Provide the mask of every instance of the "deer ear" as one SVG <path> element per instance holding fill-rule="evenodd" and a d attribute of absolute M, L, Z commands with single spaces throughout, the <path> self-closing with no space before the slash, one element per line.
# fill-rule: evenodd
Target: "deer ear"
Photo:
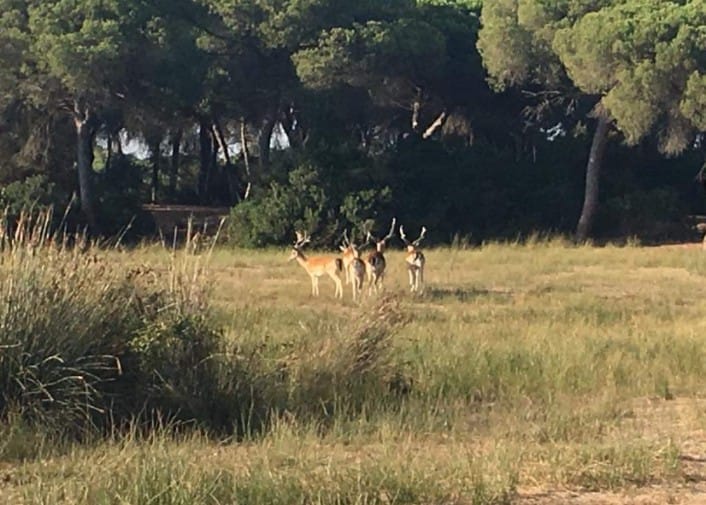
<path fill-rule="evenodd" d="M 339 250 L 340 248 L 341 252 L 345 252 L 346 248 L 342 245 L 339 245 Z"/>

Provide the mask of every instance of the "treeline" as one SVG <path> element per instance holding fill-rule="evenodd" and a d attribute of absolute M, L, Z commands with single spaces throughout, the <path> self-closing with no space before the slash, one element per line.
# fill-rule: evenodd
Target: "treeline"
<path fill-rule="evenodd" d="M 306 228 L 323 242 L 336 237 L 344 227 L 367 229 L 394 216 L 411 226 L 427 225 L 431 239 L 473 241 L 544 231 L 577 233 L 578 238 L 635 234 L 658 240 L 684 233 L 684 215 L 704 210 L 703 194 L 693 179 L 704 161 L 706 121 L 706 1 L 633 0 L 195 0 L 0 0 L 0 203 L 12 214 L 29 205 L 75 206 L 69 218 L 96 233 L 110 234 L 126 224 L 146 202 L 233 206 L 229 237 L 243 246 L 290 242 L 295 228 Z"/>

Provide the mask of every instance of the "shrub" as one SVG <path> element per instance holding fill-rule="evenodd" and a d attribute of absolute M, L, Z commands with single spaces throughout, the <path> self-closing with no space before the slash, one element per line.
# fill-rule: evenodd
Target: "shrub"
<path fill-rule="evenodd" d="M 37 174 L 8 184 L 0 189 L 0 208 L 4 209 L 10 218 L 17 218 L 23 209 L 35 208 L 36 210 L 45 209 L 54 205 L 61 201 L 61 197 L 55 185 L 49 181 L 46 175 L 42 174 Z"/>
<path fill-rule="evenodd" d="M 231 213 L 229 235 L 231 242 L 238 246 L 251 247 L 288 243 L 292 240 L 295 230 L 306 230 L 313 234 L 313 244 L 330 246 L 343 227 L 371 228 L 381 206 L 385 207 L 391 200 L 391 193 L 388 187 L 368 189 L 349 189 L 341 195 L 336 188 L 342 185 L 340 181 L 330 180 L 338 177 L 307 161 L 288 173 L 286 182 L 273 181 L 266 190 L 256 193 L 251 199 L 234 207 Z"/>
<path fill-rule="evenodd" d="M 31 423 L 38 423 L 60 433 L 80 434 L 86 427 L 120 425 L 139 419 L 177 419 L 198 421 L 206 427 L 232 428 L 251 404 L 232 387 L 249 382 L 237 374 L 246 373 L 236 366 L 229 366 L 231 375 L 220 376 L 223 366 L 218 362 L 222 347 L 220 333 L 211 321 L 203 287 L 202 271 L 190 256 L 174 260 L 165 276 L 144 268 L 129 270 L 106 260 L 103 252 L 81 241 L 72 247 L 47 234 L 49 214 L 35 220 L 23 216 L 15 236 L 3 235 L 0 276 L 0 418 L 14 414 Z M 210 407 L 230 397 L 228 417 L 214 415 Z"/>
<path fill-rule="evenodd" d="M 362 230 L 368 230 L 374 227 L 375 223 L 374 218 L 377 214 L 378 209 L 381 205 L 386 206 L 392 201 L 392 193 L 388 186 L 381 189 L 370 189 L 353 192 L 346 195 L 340 207 L 340 213 L 344 221 Z"/>
<path fill-rule="evenodd" d="M 316 169 L 305 165 L 294 170 L 290 173 L 286 184 L 272 182 L 269 188 L 255 195 L 250 199 L 236 206 L 231 213 L 229 232 L 230 239 L 237 245 L 248 247 L 254 247 L 272 244 L 281 244 L 292 239 L 295 229 L 314 230 L 320 225 L 327 205 L 327 198 Z"/>
<path fill-rule="evenodd" d="M 238 356 L 224 353 L 225 340 L 221 332 L 214 328 L 208 317 L 193 313 L 170 313 L 164 316 L 151 315 L 149 323 L 140 328 L 129 342 L 129 349 L 123 358 L 133 372 L 122 382 L 125 389 L 120 395 L 124 400 L 123 410 L 127 412 L 145 411 L 175 421 L 195 423 L 207 430 L 214 430 L 220 433 L 242 432 L 256 429 L 262 419 L 253 419 L 253 403 L 255 399 L 254 381 Z M 164 307 L 152 306 L 160 311 Z"/>

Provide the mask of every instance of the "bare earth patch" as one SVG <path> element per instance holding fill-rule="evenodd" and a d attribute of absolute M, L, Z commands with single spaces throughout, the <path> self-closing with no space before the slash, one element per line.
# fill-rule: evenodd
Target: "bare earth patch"
<path fill-rule="evenodd" d="M 642 488 L 619 493 L 603 492 L 574 492 L 566 491 L 548 492 L 540 490 L 526 490 L 520 492 L 516 503 L 520 505 L 558 505 L 563 504 L 590 505 L 663 505 L 667 504 L 682 505 L 701 505 L 706 503 L 706 484 L 700 483 L 688 486 L 664 488 L 656 486 L 648 488 Z"/>

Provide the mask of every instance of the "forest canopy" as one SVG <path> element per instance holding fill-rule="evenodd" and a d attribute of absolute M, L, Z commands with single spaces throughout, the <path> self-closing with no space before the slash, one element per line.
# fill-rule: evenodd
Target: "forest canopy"
<path fill-rule="evenodd" d="M 290 242 L 299 227 L 329 246 L 345 227 L 359 232 L 384 228 L 393 215 L 410 227 L 427 226 L 431 240 L 472 242 L 544 232 L 575 233 L 578 238 L 640 236 L 656 241 L 689 235 L 687 216 L 705 211 L 703 190 L 693 182 L 706 153 L 706 0 L 359 0 L 29 0 L 0 0 L 0 201 L 11 216 L 29 206 L 71 207 L 71 220 L 97 234 L 113 234 L 141 212 L 144 203 L 232 207 L 229 238 L 247 247 Z"/>

